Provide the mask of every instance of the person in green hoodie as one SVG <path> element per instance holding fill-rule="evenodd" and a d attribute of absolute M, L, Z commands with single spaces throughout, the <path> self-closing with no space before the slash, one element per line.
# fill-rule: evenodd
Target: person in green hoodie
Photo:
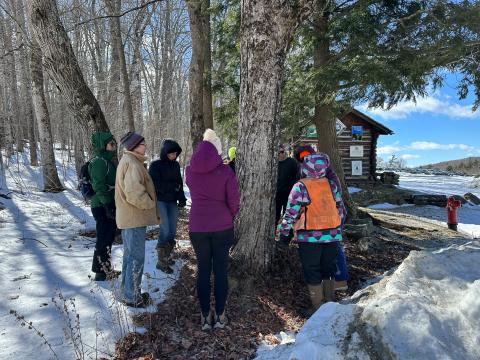
<path fill-rule="evenodd" d="M 91 208 L 92 214 L 96 222 L 96 232 L 97 236 L 92 265 L 92 271 L 95 272 L 95 281 L 105 281 L 108 275 L 117 275 L 112 271 L 111 258 L 111 249 L 115 236 L 116 231 L 114 191 L 115 187 L 116 169 L 113 160 L 116 156 L 117 145 L 113 135 L 109 132 L 95 132 L 92 136 L 91 140 L 94 150 L 95 156 L 90 162 L 88 169 L 91 180 L 92 187 L 95 193 L 91 199 Z"/>

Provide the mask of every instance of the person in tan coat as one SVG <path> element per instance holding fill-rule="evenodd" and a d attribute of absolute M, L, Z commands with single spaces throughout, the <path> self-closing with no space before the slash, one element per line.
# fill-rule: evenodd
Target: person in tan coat
<path fill-rule="evenodd" d="M 141 281 L 143 273 L 145 254 L 145 242 L 146 226 L 159 224 L 160 220 L 156 204 L 156 195 L 153 182 L 144 165 L 146 148 L 145 139 L 140 135 L 134 132 L 129 132 L 121 138 L 121 144 L 125 150 L 117 169 L 115 185 L 116 220 L 118 228 L 122 230 L 122 235 L 124 246 L 121 289 L 123 302 L 128 306 L 139 307 L 145 307 L 149 301 L 149 293 L 141 293 Z"/>

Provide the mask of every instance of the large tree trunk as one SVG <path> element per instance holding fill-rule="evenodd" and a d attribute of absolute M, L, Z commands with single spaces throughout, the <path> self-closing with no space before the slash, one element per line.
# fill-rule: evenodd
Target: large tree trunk
<path fill-rule="evenodd" d="M 210 0 L 204 0 L 202 8 L 202 17 L 203 37 L 202 45 L 203 67 L 203 112 L 205 128 L 209 128 L 213 129 L 214 125 L 213 120 L 213 107 L 211 83 L 212 66 L 211 45 L 211 35 L 210 12 Z"/>
<path fill-rule="evenodd" d="M 3 30 L 5 50 L 7 54 L 6 59 L 6 69 L 7 79 L 9 86 L 9 94 L 10 98 L 9 105 L 9 112 L 11 115 L 11 122 L 10 126 L 13 131 L 13 137 L 17 144 L 17 151 L 23 152 L 24 144 L 24 138 L 20 108 L 20 102 L 19 93 L 17 85 L 17 73 L 15 63 L 15 54 L 12 43 L 13 33 L 11 22 L 9 19 L 4 22 L 4 32 Z"/>
<path fill-rule="evenodd" d="M 30 0 L 28 3 L 28 12 L 32 28 L 32 34 L 38 42 L 43 54 L 44 60 L 44 68 L 55 82 L 65 100 L 73 112 L 78 122 L 82 125 L 96 131 L 109 131 L 109 128 L 105 120 L 104 115 L 95 97 L 85 82 L 67 34 L 60 20 L 55 0 Z"/>
<path fill-rule="evenodd" d="M 254 273 L 263 272 L 269 267 L 273 255 L 275 199 L 277 176 L 277 151 L 279 140 L 281 93 L 285 59 L 294 31 L 300 20 L 300 11 L 308 12 L 308 8 L 301 2 L 294 7 L 279 1 L 242 0 L 241 49 L 240 121 L 238 130 L 237 165 L 237 175 L 240 186 L 241 200 L 240 212 L 236 224 L 236 236 L 239 241 L 233 255 L 244 268 Z"/>
<path fill-rule="evenodd" d="M 123 109 L 125 110 L 127 125 L 129 131 L 135 131 L 135 125 L 130 88 L 130 84 L 126 62 L 125 55 L 121 31 L 120 18 L 118 15 L 120 11 L 120 0 L 107 0 L 106 3 L 109 15 L 115 16 L 111 18 L 111 23 L 113 32 L 114 52 L 116 49 L 119 61 L 121 78 L 123 87 L 124 103 Z"/>
<path fill-rule="evenodd" d="M 33 84 L 32 93 L 39 132 L 39 136 L 41 151 L 41 162 L 44 184 L 44 191 L 49 192 L 54 192 L 63 191 L 64 189 L 59 179 L 56 164 L 53 143 L 53 138 L 51 128 L 49 113 L 45 97 L 41 53 L 36 40 L 32 39 L 33 47 L 30 52 L 30 64 Z"/>
<path fill-rule="evenodd" d="M 5 25 L 6 21 L 3 16 L 2 12 L 0 12 L 0 40 L 3 46 L 0 49 L 1 50 L 0 63 L 1 78 L 3 86 L 2 91 L 2 105 L 4 113 L 2 121 L 0 124 L 2 130 L 3 130 L 2 134 L 1 145 L 5 147 L 6 151 L 6 165 L 7 167 L 13 152 L 13 136 L 11 124 L 12 122 L 12 117 L 11 104 L 12 98 L 9 93 L 8 88 L 8 67 L 7 65 L 11 60 L 7 54 L 6 56 L 7 50 L 5 43 L 6 36 L 5 31 Z"/>
<path fill-rule="evenodd" d="M 27 50 L 27 45 L 28 40 L 22 30 L 26 28 L 24 5 L 22 0 L 12 0 L 12 6 L 15 6 L 16 30 L 17 47 L 22 46 L 19 51 L 20 76 L 22 111 L 22 121 L 26 127 L 30 148 L 30 164 L 33 166 L 38 166 L 37 145 L 35 134 L 35 120 L 33 110 L 31 80 Z"/>
<path fill-rule="evenodd" d="M 193 149 L 203 138 L 203 134 L 205 130 L 203 108 L 203 71 L 204 67 L 203 58 L 203 49 L 202 45 L 203 41 L 202 10 L 202 0 L 191 0 L 187 2 L 190 24 L 190 30 L 192 41 L 192 51 L 189 76 L 190 110 L 191 137 Z"/>
<path fill-rule="evenodd" d="M 346 184 L 341 158 L 338 149 L 338 145 L 335 126 L 336 118 L 333 107 L 330 102 L 324 102 L 326 94 L 319 94 L 318 99 L 319 103 L 315 105 L 314 121 L 318 137 L 318 150 L 329 155 L 332 166 L 338 177 L 341 183 L 342 189 L 342 196 L 347 209 L 349 218 L 356 218 L 357 214 L 357 206 L 351 197 Z M 314 32 L 316 35 L 316 44 L 314 52 L 314 67 L 319 70 L 330 60 L 329 39 L 326 37 L 328 25 L 328 15 L 323 10 L 325 7 L 325 1 L 318 1 L 317 6 L 316 17 L 314 23 Z"/>

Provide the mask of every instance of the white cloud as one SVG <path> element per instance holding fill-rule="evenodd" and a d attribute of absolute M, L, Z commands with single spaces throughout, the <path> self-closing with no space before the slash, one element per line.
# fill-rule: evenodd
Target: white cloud
<path fill-rule="evenodd" d="M 432 142 L 422 141 L 418 141 L 416 142 L 412 142 L 408 147 L 409 149 L 418 150 L 451 150 L 456 149 L 468 151 L 472 151 L 476 149 L 472 146 L 467 145 L 463 144 L 441 144 Z"/>
<path fill-rule="evenodd" d="M 365 105 L 360 106 L 360 109 L 387 120 L 403 119 L 414 113 L 429 113 L 446 116 L 452 118 L 479 118 L 480 116 L 479 112 L 472 112 L 470 105 L 461 105 L 451 101 L 452 100 L 445 96 L 442 98 L 434 95 L 429 97 L 418 98 L 416 103 L 412 101 L 405 101 L 401 102 L 389 110 L 387 110 L 380 108 L 372 108 L 370 109 Z"/>
<path fill-rule="evenodd" d="M 401 147 L 397 146 L 388 145 L 386 146 L 381 146 L 377 148 L 377 154 L 382 155 L 384 155 L 396 153 L 402 150 Z"/>
<path fill-rule="evenodd" d="M 405 160 L 413 159 L 417 159 L 421 157 L 421 156 L 414 154 L 403 154 L 399 157 Z"/>

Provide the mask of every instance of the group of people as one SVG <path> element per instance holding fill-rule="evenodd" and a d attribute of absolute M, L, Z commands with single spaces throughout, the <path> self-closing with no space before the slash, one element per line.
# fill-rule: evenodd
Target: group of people
<path fill-rule="evenodd" d="M 124 150 L 120 161 L 116 162 L 117 144 L 110 132 L 97 132 L 91 136 L 96 156 L 90 161 L 88 169 L 94 194 L 91 200 L 91 211 L 96 222 L 97 240 L 93 256 L 92 267 L 96 281 L 103 281 L 110 277 L 121 276 L 121 301 L 128 306 L 145 307 L 150 301 L 149 294 L 140 292 L 144 265 L 146 226 L 159 225 L 159 234 L 156 248 L 158 257 L 156 267 L 166 273 L 173 273 L 171 255 L 174 248 L 179 209 L 185 206 L 187 201 L 183 189 L 183 182 L 178 158 L 182 151 L 178 143 L 171 139 L 164 139 L 159 158 L 146 167 L 146 145 L 144 137 L 134 132 L 129 132 L 121 138 L 120 143 Z M 305 279 L 309 289 L 314 310 L 324 302 L 333 300 L 334 282 L 339 266 L 345 262 L 341 260 L 342 248 L 338 245 L 342 238 L 342 229 L 345 216 L 338 179 L 331 169 L 328 155 L 317 153 L 310 147 L 300 147 L 296 149 L 295 160 L 286 156 L 286 149 L 282 146 L 279 150 L 279 164 L 276 218 L 278 225 L 280 243 L 297 242 Z M 234 220 L 240 208 L 240 196 L 235 171 L 236 148 L 229 148 L 227 161 L 223 161 L 221 141 L 213 130 L 207 129 L 201 142 L 195 148 L 186 171 L 186 183 L 190 191 L 191 205 L 189 216 L 189 237 L 197 259 L 197 294 L 201 310 L 201 329 L 224 328 L 227 323 L 225 308 L 228 292 L 227 267 L 230 249 L 234 243 Z M 121 273 L 114 271 L 111 262 L 111 249 L 117 229 L 121 229 L 124 249 Z M 215 308 L 210 307 L 211 289 L 210 277 L 213 270 Z"/>

